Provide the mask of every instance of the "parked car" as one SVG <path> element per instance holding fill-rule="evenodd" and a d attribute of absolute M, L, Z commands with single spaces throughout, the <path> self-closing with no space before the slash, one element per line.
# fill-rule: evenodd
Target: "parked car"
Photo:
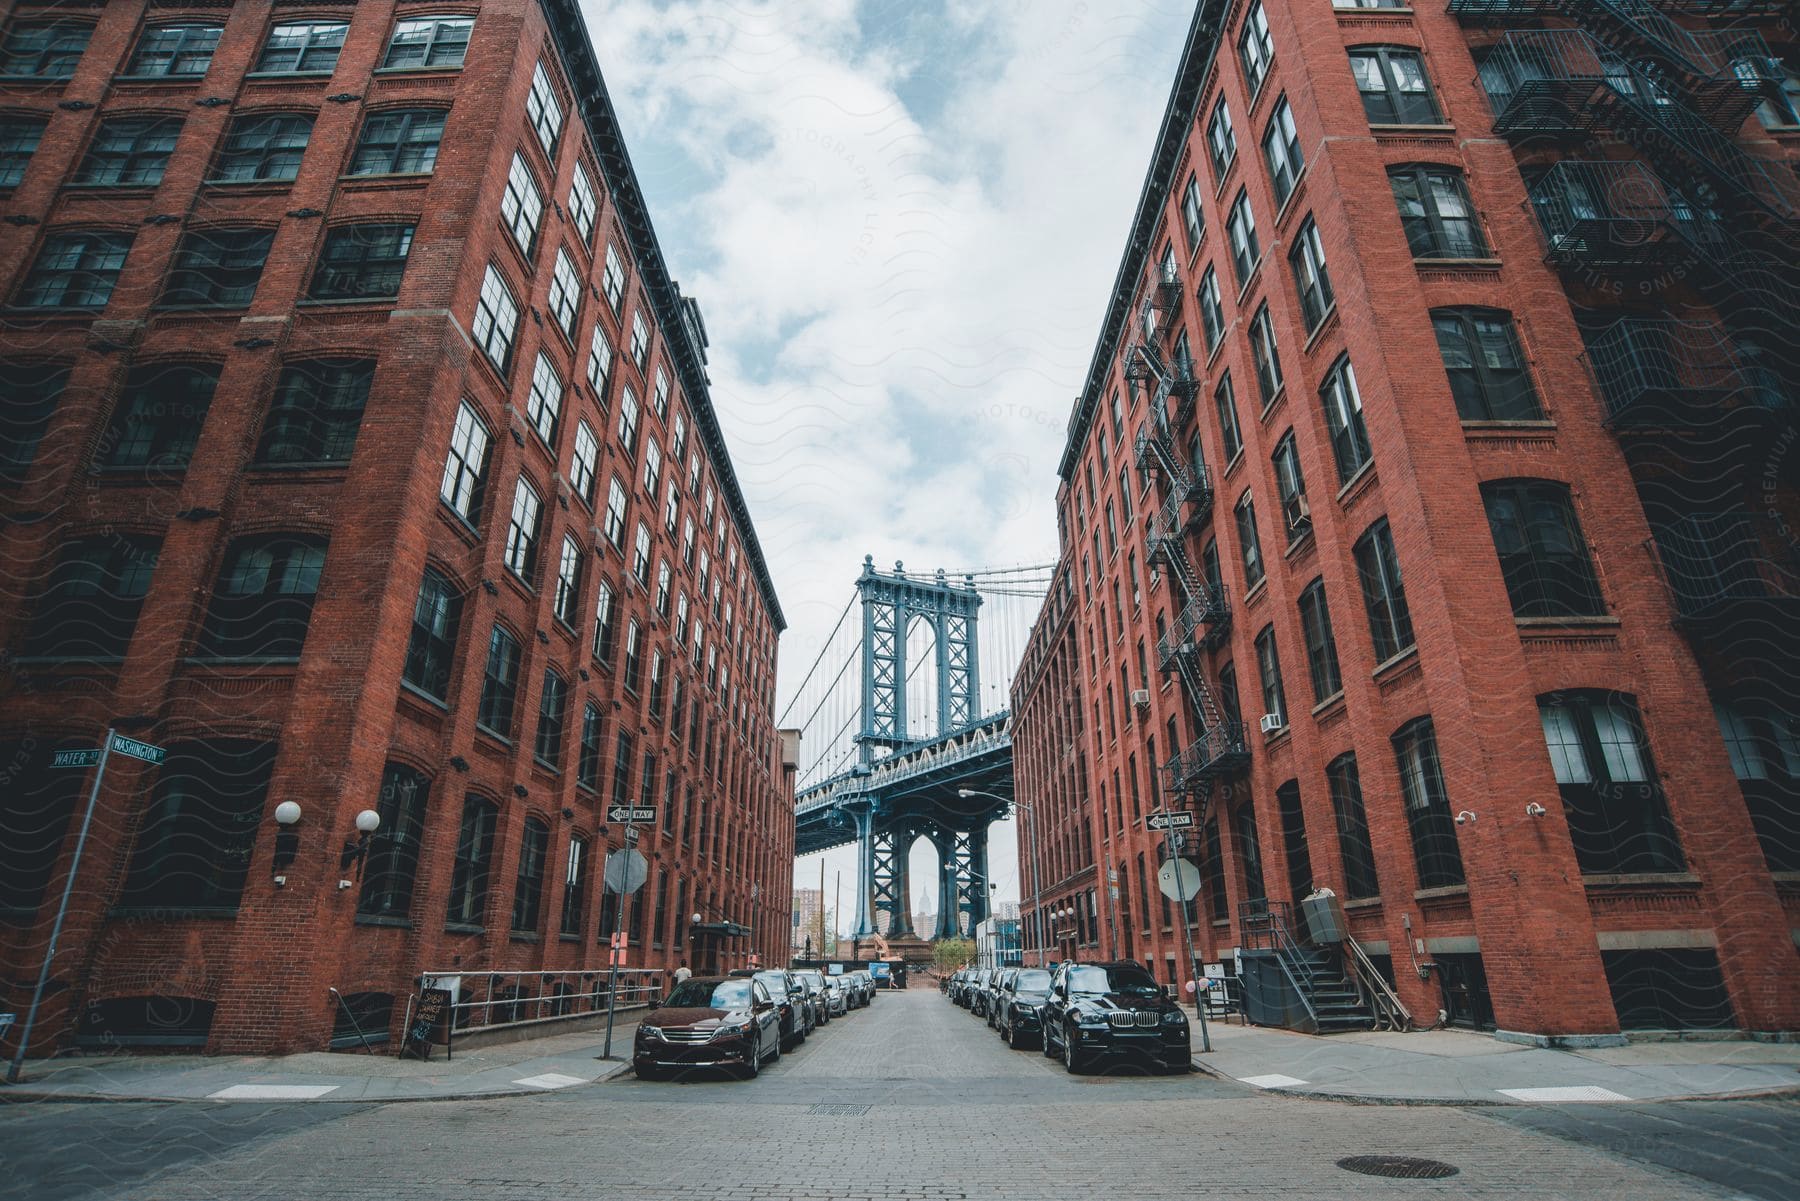
<path fill-rule="evenodd" d="M 992 972 L 986 992 L 984 1008 L 984 1015 L 989 1028 L 996 1028 L 999 1001 L 1003 989 L 1009 980 L 1017 971 L 1013 968 L 1000 968 Z"/>
<path fill-rule="evenodd" d="M 760 979 L 736 977 L 692 977 L 680 983 L 639 1023 L 632 1061 L 639 1080 L 659 1080 L 680 1069 L 715 1067 L 733 1069 L 746 1078 L 757 1076 L 764 1062 L 778 1059 L 781 1053 L 780 1012 L 766 985 Z"/>
<path fill-rule="evenodd" d="M 815 969 L 801 969 L 793 973 L 801 982 L 806 989 L 812 1005 L 815 1027 L 827 1024 L 832 1016 L 823 974 Z"/>
<path fill-rule="evenodd" d="M 754 978 L 763 982 L 776 1002 L 781 1014 L 782 1045 L 784 1050 L 798 1045 L 806 1039 L 814 1027 L 813 1010 L 804 987 L 786 969 L 763 969 L 755 973 Z"/>
<path fill-rule="evenodd" d="M 1013 1049 L 1018 1049 L 1030 1042 L 1042 1042 L 1041 1012 L 1049 1000 L 1052 977 L 1050 970 L 1039 968 L 1021 968 L 1011 972 L 996 995 L 994 1027 Z"/>
<path fill-rule="evenodd" d="M 858 1006 L 867 1007 L 872 1003 L 876 989 L 876 984 L 873 977 L 867 969 L 860 969 L 848 974 L 854 979 L 858 997 Z"/>
<path fill-rule="evenodd" d="M 824 981 L 828 1009 L 831 1016 L 840 1016 L 849 1012 L 848 991 L 841 977 L 825 976 Z"/>
<path fill-rule="evenodd" d="M 1191 1067 L 1191 1039 L 1186 1015 L 1141 965 L 1129 962 L 1097 964 L 1069 961 L 1059 966 L 1052 978 L 1050 996 L 1042 1012 L 1044 1055 L 1054 1058 L 1059 1052 L 1068 1072 L 1077 1073 L 1104 1059 L 1123 1058 L 1182 1073 Z"/>
<path fill-rule="evenodd" d="M 990 988 L 996 973 L 994 969 L 978 969 L 970 987 L 970 1010 L 975 1016 L 985 1017 L 988 1011 L 988 1004 L 991 995 Z"/>

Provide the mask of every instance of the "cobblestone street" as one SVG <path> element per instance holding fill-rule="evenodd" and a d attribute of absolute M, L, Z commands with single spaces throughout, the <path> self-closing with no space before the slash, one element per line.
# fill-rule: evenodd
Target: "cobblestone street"
<path fill-rule="evenodd" d="M 1790 1102 L 1713 1103 L 1692 1123 L 1681 1106 L 1575 1107 L 1515 1114 L 1480 1108 L 1357 1106 L 1270 1096 L 1196 1072 L 1186 1077 L 1070 1076 L 1035 1051 L 1009 1051 L 980 1020 L 923 989 L 894 994 L 831 1024 L 753 1081 L 639 1082 L 630 1076 L 535 1097 L 361 1106 L 216 1104 L 24 1105 L 0 1107 L 0 1162 L 14 1195 L 38 1201 L 141 1199 L 542 1197 L 741 1198 L 1187 1197 L 1196 1195 L 1336 1197 L 1780 1197 L 1800 1135 L 1800 1105 Z M 1412 1155 L 1455 1165 L 1458 1175 L 1438 1181 L 1378 1179 L 1335 1166 L 1344 1156 Z M 1684 1155 L 1683 1139 L 1703 1140 L 1705 1155 Z"/>

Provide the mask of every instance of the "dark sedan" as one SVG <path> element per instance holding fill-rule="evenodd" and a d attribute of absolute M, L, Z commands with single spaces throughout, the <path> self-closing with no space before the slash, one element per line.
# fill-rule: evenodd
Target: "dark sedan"
<path fill-rule="evenodd" d="M 994 1026 L 1010 1047 L 1017 1049 L 1042 1040 L 1043 1030 L 1041 1014 L 1050 997 L 1052 974 L 1049 970 L 1040 968 L 1021 968 L 1008 974 L 996 997 Z"/>
<path fill-rule="evenodd" d="M 783 1049 L 789 1049 L 804 1042 L 814 1028 L 813 1006 L 803 983 L 785 969 L 764 969 L 754 973 L 754 978 L 764 983 L 776 1003 L 781 1016 L 780 1023 Z"/>
<path fill-rule="evenodd" d="M 675 1070 L 704 1067 L 733 1069 L 746 1078 L 757 1076 L 764 1062 L 779 1058 L 781 1051 L 780 1010 L 761 979 L 736 977 L 693 977 L 677 985 L 659 1007 L 646 1014 L 637 1029 L 633 1061 L 637 1077 L 643 1080 L 665 1079 Z"/>

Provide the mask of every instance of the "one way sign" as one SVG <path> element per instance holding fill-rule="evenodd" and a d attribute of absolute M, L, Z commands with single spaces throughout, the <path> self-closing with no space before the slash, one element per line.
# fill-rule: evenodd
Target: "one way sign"
<path fill-rule="evenodd" d="M 621 824 L 630 823 L 655 823 L 659 811 L 654 807 L 636 807 L 624 805 L 614 805 L 607 808 L 607 819 L 609 823 Z"/>
<path fill-rule="evenodd" d="M 1186 829 L 1193 827 L 1196 821 L 1192 812 L 1180 811 L 1153 813 L 1146 818 L 1146 828 L 1153 831 L 1160 830 Z"/>

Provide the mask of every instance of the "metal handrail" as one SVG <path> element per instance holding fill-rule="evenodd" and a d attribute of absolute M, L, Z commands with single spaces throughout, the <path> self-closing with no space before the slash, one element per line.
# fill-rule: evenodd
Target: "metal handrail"
<path fill-rule="evenodd" d="M 1316 982 L 1314 973 L 1289 933 L 1284 912 L 1290 908 L 1285 902 L 1261 900 L 1259 909 L 1256 901 L 1247 902 L 1242 919 L 1245 944 L 1255 949 L 1266 949 L 1273 952 L 1273 957 L 1304 1007 L 1315 1031 L 1320 1021 L 1309 995 Z M 1259 945 L 1263 940 L 1260 936 L 1266 936 L 1269 944 L 1266 948 Z M 1303 984 L 1300 975 L 1306 977 Z"/>
<path fill-rule="evenodd" d="M 1390 1028 L 1400 1031 L 1411 1029 L 1412 1015 L 1356 940 L 1346 935 L 1343 945 L 1347 948 L 1346 961 L 1360 990 L 1380 1017 L 1386 1020 Z"/>
<path fill-rule="evenodd" d="M 451 1016 L 451 1029 L 459 1034 L 523 1026 L 584 1014 L 605 1014 L 608 1004 L 608 973 L 576 971 L 492 971 L 461 969 L 422 972 L 422 978 L 440 980 L 459 977 L 465 982 L 486 981 L 485 995 L 479 999 L 462 999 L 443 1007 Z M 667 971 L 650 968 L 619 968 L 618 1006 L 647 1006 L 661 996 Z M 537 996 L 498 996 L 501 988 L 511 989 L 527 982 L 537 985 Z M 556 984 L 587 985 L 584 989 L 553 994 L 547 986 Z M 528 1016 L 518 1016 L 520 1009 L 528 1010 Z M 504 1015 L 496 1021 L 496 1008 Z"/>

